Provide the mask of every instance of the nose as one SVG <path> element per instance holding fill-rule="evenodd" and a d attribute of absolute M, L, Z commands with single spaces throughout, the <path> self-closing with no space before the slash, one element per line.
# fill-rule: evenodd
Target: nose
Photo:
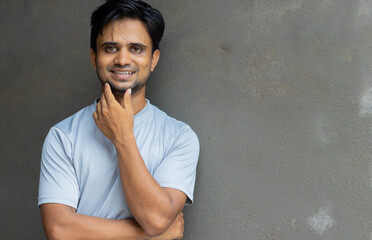
<path fill-rule="evenodd" d="M 130 54 L 127 50 L 123 49 L 122 49 L 116 54 L 115 61 L 114 59 L 115 64 L 119 65 L 124 66 L 131 63 L 131 59 Z"/>

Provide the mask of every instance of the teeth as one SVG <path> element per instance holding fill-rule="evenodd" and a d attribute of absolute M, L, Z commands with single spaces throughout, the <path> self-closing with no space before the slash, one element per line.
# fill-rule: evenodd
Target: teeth
<path fill-rule="evenodd" d="M 129 71 L 123 72 L 115 71 L 116 74 L 122 74 L 126 75 L 130 74 L 134 74 L 134 72 L 127 72 Z"/>

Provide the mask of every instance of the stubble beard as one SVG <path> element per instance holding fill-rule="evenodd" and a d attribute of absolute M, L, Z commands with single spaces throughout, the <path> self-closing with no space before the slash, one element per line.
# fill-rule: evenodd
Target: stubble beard
<path fill-rule="evenodd" d="M 136 94 L 136 93 L 144 87 L 147 80 L 143 82 L 141 82 L 137 80 L 133 82 L 132 86 L 128 87 L 120 87 L 122 88 L 115 86 L 115 85 L 110 79 L 106 79 L 105 82 L 99 75 L 97 71 L 97 76 L 102 85 L 102 86 L 106 83 L 108 83 L 114 96 L 122 96 L 125 92 L 128 89 L 132 89 L 132 95 Z"/>
<path fill-rule="evenodd" d="M 106 82 L 101 82 L 103 85 L 107 82 L 110 86 L 111 90 L 114 96 L 115 95 L 119 95 L 119 96 L 124 94 L 127 89 L 132 89 L 132 93 L 133 95 L 137 93 L 138 91 L 142 89 L 146 82 L 142 83 L 138 81 L 133 82 L 132 86 L 128 87 L 124 87 L 120 88 L 116 86 L 108 79 L 107 78 Z"/>

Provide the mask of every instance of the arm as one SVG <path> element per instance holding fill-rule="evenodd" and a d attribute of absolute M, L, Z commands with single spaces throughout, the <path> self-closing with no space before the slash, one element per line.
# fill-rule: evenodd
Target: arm
<path fill-rule="evenodd" d="M 148 171 L 144 163 L 137 147 L 133 131 L 133 111 L 131 103 L 131 95 L 129 90 L 125 93 L 123 102 L 119 104 L 112 94 L 109 85 L 105 84 L 104 92 L 100 101 L 97 105 L 97 110 L 93 115 L 95 121 L 98 127 L 108 139 L 112 141 L 116 148 L 122 185 L 128 205 L 134 217 L 147 234 L 153 236 L 164 232 L 173 221 L 182 209 L 186 201 L 186 195 L 182 192 L 178 190 L 169 188 L 162 188 L 154 179 Z"/>
<path fill-rule="evenodd" d="M 182 212 L 165 233 L 155 238 L 152 238 L 146 234 L 134 219 L 125 219 L 117 220 L 107 219 L 78 214 L 74 208 L 61 204 L 44 204 L 40 206 L 45 233 L 46 233 L 47 239 L 67 239 L 72 240 L 76 239 L 83 240 L 85 239 L 90 240 L 116 239 L 125 240 L 160 239 L 181 239 L 183 236 L 183 217 Z"/>

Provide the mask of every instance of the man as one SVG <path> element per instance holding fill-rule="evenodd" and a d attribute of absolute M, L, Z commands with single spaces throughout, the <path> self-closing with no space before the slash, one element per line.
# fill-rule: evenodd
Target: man
<path fill-rule="evenodd" d="M 49 239 L 180 239 L 183 235 L 183 218 L 182 211 L 184 204 L 192 204 L 196 168 L 199 152 L 199 141 L 189 126 L 168 116 L 149 102 L 145 97 L 146 80 L 157 64 L 160 54 L 159 45 L 164 29 L 164 22 L 160 13 L 142 1 L 128 0 L 109 0 L 93 12 L 91 19 L 91 61 L 103 86 L 102 97 L 92 104 L 52 127 L 43 145 L 39 190 L 39 201 L 45 233 Z"/>

